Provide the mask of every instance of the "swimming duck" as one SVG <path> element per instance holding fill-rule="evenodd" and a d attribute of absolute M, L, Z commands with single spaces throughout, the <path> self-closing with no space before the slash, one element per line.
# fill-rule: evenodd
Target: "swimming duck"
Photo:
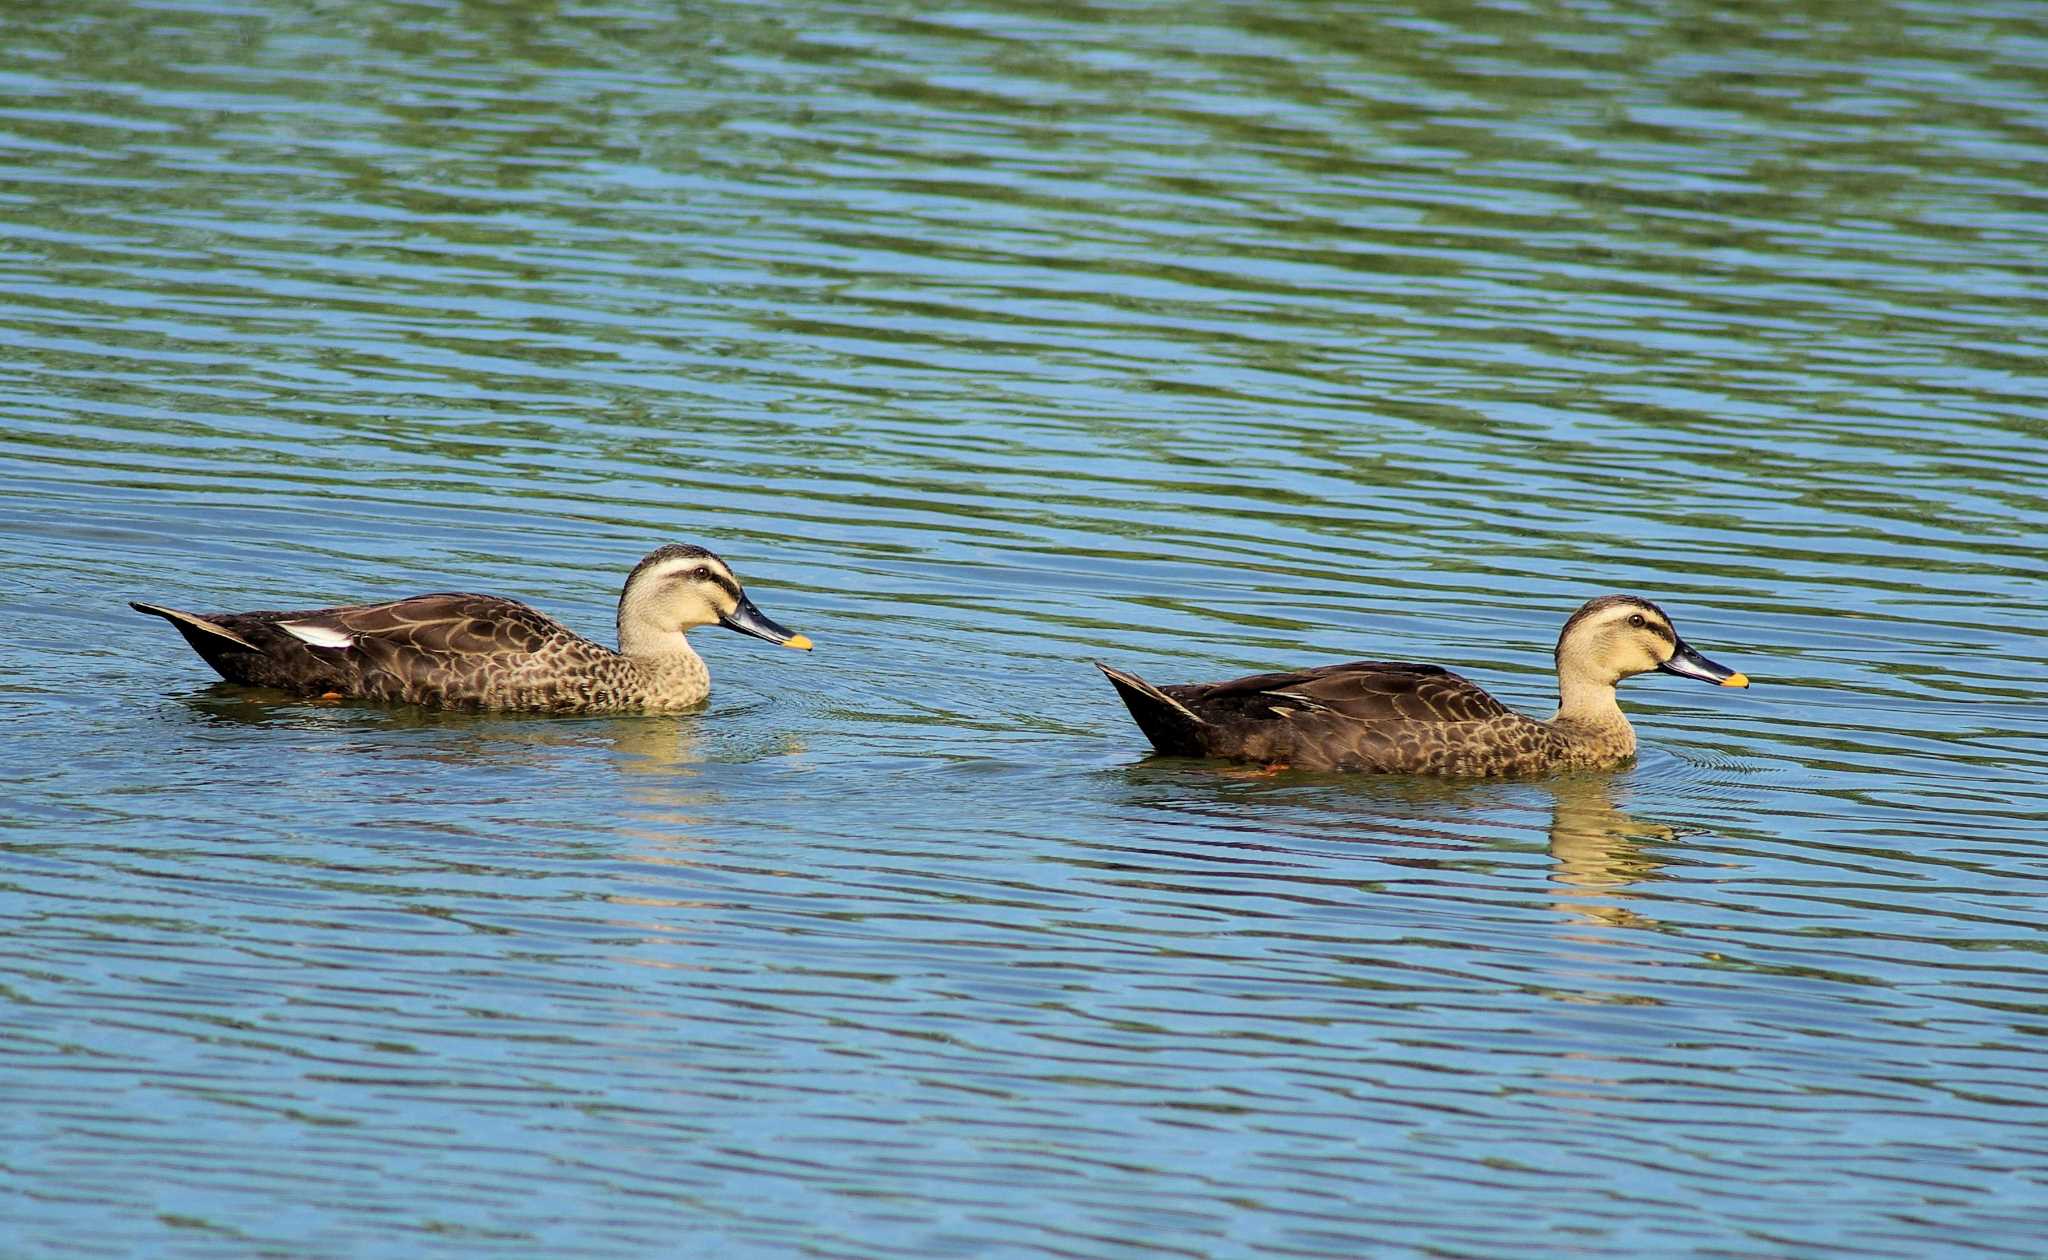
<path fill-rule="evenodd" d="M 447 708 L 565 712 L 666 712 L 702 703 L 711 689 L 707 666 L 684 637 L 691 628 L 715 624 L 780 645 L 809 650 L 812 642 L 769 619 L 747 598 L 728 564 L 705 548 L 676 544 L 659 548 L 642 559 L 626 579 L 617 608 L 618 651 L 577 635 L 547 615 L 514 600 L 486 594 L 438 593 L 381 603 L 288 612 L 267 611 L 201 615 L 136 601 L 131 608 L 167 619 L 224 679 L 326 698 L 355 698 Z"/>
<path fill-rule="evenodd" d="M 1221 758 L 1281 768 L 1463 776 L 1500 776 L 1625 763 L 1637 750 L 1634 731 L 1616 702 L 1617 682 L 1654 669 L 1728 687 L 1748 687 L 1747 677 L 1702 657 L 1679 637 L 1666 614 L 1653 603 L 1630 595 L 1605 595 L 1583 604 L 1565 623 L 1555 651 L 1562 700 L 1555 715 L 1543 721 L 1515 713 L 1459 674 L 1427 664 L 1356 662 L 1294 672 L 1260 674 L 1223 682 L 1158 687 L 1097 661 L 1156 750 L 1171 755 Z"/>

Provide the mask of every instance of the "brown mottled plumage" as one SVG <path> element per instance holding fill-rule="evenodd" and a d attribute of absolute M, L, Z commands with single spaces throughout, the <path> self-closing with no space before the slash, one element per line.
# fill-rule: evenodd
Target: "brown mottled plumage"
<path fill-rule="evenodd" d="M 723 561 L 703 548 L 677 544 L 653 551 L 634 568 L 622 590 L 618 612 L 619 651 L 589 640 L 522 603 L 493 595 L 439 592 L 390 602 L 299 611 L 266 611 L 200 615 L 143 603 L 131 607 L 169 620 L 225 680 L 300 693 L 450 708 L 566 712 L 671 711 L 699 705 L 709 693 L 709 671 L 684 637 L 688 629 L 714 623 L 779 644 L 808 649 L 810 641 L 774 623 L 754 608 Z"/>
<path fill-rule="evenodd" d="M 1218 683 L 1157 687 L 1098 662 L 1153 745 L 1162 754 L 1211 757 L 1302 769 L 1464 776 L 1499 776 L 1618 764 L 1635 755 L 1635 736 L 1614 695 L 1620 679 L 1655 669 L 1730 686 L 1748 686 L 1747 678 L 1702 658 L 1681 640 L 1660 608 L 1635 596 L 1607 595 L 1588 602 L 1568 619 L 1556 646 L 1562 703 L 1553 718 L 1539 721 L 1510 710 L 1470 681 L 1437 665 L 1359 661 L 1294 672 L 1261 674 Z"/>

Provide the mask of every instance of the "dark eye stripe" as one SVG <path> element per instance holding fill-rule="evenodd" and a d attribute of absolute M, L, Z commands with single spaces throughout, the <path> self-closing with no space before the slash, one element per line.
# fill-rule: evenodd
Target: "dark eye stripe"
<path fill-rule="evenodd" d="M 1632 612 L 1628 622 L 1629 628 L 1647 631 L 1661 638 L 1675 646 L 1677 642 L 1675 632 L 1667 623 L 1644 612 Z M 1642 625 L 1633 624 L 1636 618 L 1641 618 Z"/>
<path fill-rule="evenodd" d="M 736 582 L 719 572 L 700 567 L 677 575 L 667 580 L 673 582 L 707 583 L 716 586 L 732 596 L 735 602 L 743 601 L 744 595 Z"/>

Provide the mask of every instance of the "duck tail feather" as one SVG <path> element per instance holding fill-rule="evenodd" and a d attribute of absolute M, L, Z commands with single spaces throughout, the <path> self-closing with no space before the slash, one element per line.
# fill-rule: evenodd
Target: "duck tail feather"
<path fill-rule="evenodd" d="M 1173 697 L 1137 676 L 1096 661 L 1095 665 L 1113 685 L 1137 724 L 1157 751 L 1171 755 L 1206 756 L 1202 735 L 1213 726 Z"/>
<path fill-rule="evenodd" d="M 194 614 L 166 607 L 131 601 L 129 606 L 139 612 L 164 618 L 182 629 L 189 628 L 206 635 L 222 639 L 252 651 L 262 651 L 256 645 L 240 634 L 224 626 Z"/>

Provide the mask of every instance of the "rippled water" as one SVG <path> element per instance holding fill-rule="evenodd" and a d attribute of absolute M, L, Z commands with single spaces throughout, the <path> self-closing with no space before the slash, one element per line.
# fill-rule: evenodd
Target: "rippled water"
<path fill-rule="evenodd" d="M 2042 170 L 2048 165 L 2048 21 L 2036 5 L 1098 3 L 575 5 L 85 3 L 0 14 L 0 605 L 0 796 L 0 1237 L 19 1255 L 1815 1256 L 2040 1255 L 2048 1212 L 2048 702 L 2048 432 Z M 507 592 L 603 633 L 625 568 L 667 539 L 718 548 L 769 614 L 818 640 L 810 658 L 709 631 L 713 705 L 681 720 L 487 718 L 308 703 L 223 686 L 131 597 L 199 608 L 278 607 L 454 588 Z M 1439 659 L 1540 710 L 1557 624 L 1585 596 L 1619 588 L 1658 598 L 1697 647 L 1758 680 L 1742 694 L 1651 676 L 1625 690 L 1645 751 L 1626 771 L 1496 785 L 1234 774 L 1150 758 L 1091 658 L 1171 681 L 1358 657 Z"/>

